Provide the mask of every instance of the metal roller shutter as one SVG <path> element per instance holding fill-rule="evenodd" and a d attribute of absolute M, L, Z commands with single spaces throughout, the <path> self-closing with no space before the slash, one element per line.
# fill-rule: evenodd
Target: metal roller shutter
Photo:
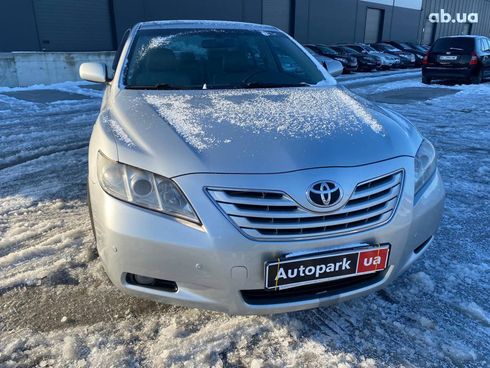
<path fill-rule="evenodd" d="M 34 0 L 34 7 L 39 35 L 40 44 L 42 49 L 48 51 L 103 51 L 114 49 L 110 19 L 108 0 L 86 0 L 82 1 L 74 0 Z"/>
<path fill-rule="evenodd" d="M 379 9 L 367 8 L 366 17 L 365 33 L 364 42 L 372 43 L 381 41 L 382 37 L 383 24 L 384 16 L 384 10 Z"/>

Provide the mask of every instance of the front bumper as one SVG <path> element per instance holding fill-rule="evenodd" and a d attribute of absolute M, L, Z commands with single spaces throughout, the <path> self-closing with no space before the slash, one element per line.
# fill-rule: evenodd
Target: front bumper
<path fill-rule="evenodd" d="M 193 225 L 122 202 L 106 194 L 96 182 L 90 181 L 90 192 L 98 250 L 107 273 L 114 284 L 130 294 L 158 300 L 167 303 L 217 310 L 235 314 L 267 314 L 312 308 L 349 299 L 384 287 L 420 256 L 420 245 L 431 239 L 437 228 L 442 214 L 444 198 L 444 190 L 438 171 L 415 198 L 413 191 L 413 159 L 406 157 L 355 168 L 329 168 L 270 175 L 236 175 L 198 174 L 179 177 L 175 179 L 192 203 L 202 221 L 203 226 Z M 396 213 L 388 224 L 366 231 L 339 236 L 318 239 L 287 241 L 254 241 L 242 235 L 218 209 L 203 191 L 205 186 L 288 190 L 285 186 L 328 178 L 333 179 L 351 176 L 358 182 L 399 169 L 405 169 L 405 182 Z M 388 268 L 371 280 L 316 297 L 270 303 L 246 303 L 242 290 L 264 290 L 264 262 L 285 254 L 303 251 L 332 251 L 363 243 L 375 244 L 386 243 L 391 245 Z M 175 293 L 128 283 L 126 277 L 128 273 L 177 282 L 178 289 Z"/>

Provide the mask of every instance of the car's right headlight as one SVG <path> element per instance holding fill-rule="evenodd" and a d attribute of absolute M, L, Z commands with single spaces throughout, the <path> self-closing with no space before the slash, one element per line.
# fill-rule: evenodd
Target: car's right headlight
<path fill-rule="evenodd" d="M 97 171 L 99 183 L 105 192 L 123 201 L 172 216 L 180 218 L 196 223 L 200 222 L 194 210 L 184 195 L 178 187 L 172 180 L 138 168 L 111 160 L 99 151 L 97 159 Z"/>
<path fill-rule="evenodd" d="M 428 140 L 424 139 L 418 150 L 416 154 L 415 161 L 415 192 L 416 194 L 431 177 L 435 173 L 437 161 L 436 154 L 434 147 Z"/>

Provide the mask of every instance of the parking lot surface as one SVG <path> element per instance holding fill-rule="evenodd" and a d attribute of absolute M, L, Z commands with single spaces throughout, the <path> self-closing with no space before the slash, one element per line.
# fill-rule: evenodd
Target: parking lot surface
<path fill-rule="evenodd" d="M 260 367 L 265 366 L 419 367 L 488 367 L 490 363 L 490 247 L 489 237 L 490 210 L 490 83 L 479 85 L 422 85 L 419 72 L 408 71 L 400 74 L 384 73 L 339 78 L 347 88 L 406 116 L 436 147 L 447 192 L 445 216 L 435 241 L 423 258 L 385 290 L 346 303 L 314 310 L 271 316 L 237 316 L 164 305 L 123 295 L 109 282 L 95 253 L 86 200 L 87 160 L 88 139 L 100 105 L 102 92 L 84 83 L 74 83 L 0 90 L 0 367 L 67 366 L 123 367 L 168 366 Z"/>

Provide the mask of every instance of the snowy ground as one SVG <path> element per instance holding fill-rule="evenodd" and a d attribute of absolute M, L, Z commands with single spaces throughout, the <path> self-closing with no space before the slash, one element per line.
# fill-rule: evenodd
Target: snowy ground
<path fill-rule="evenodd" d="M 46 102 L 54 95 L 50 89 L 63 90 L 59 98 L 73 98 L 65 92 L 82 93 L 81 99 L 38 103 L 18 99 L 1 93 L 24 90 L 0 88 L 0 367 L 67 366 L 121 367 L 156 366 L 245 366 L 370 367 L 381 366 L 490 367 L 490 245 L 488 241 L 490 220 L 490 83 L 479 86 L 423 86 L 416 72 L 396 81 L 379 74 L 367 75 L 371 83 L 351 86 L 357 92 L 375 100 L 391 97 L 397 103 L 384 105 L 404 114 L 435 144 L 440 156 L 439 164 L 447 190 L 446 212 L 436 240 L 423 259 L 384 291 L 339 305 L 308 311 L 272 316 L 253 316 L 241 317 L 158 304 L 125 296 L 110 284 L 92 250 L 93 241 L 86 204 L 86 175 L 88 138 L 100 103 L 100 92 L 70 83 L 39 88 Z M 442 97 L 437 91 L 447 89 Z"/>

